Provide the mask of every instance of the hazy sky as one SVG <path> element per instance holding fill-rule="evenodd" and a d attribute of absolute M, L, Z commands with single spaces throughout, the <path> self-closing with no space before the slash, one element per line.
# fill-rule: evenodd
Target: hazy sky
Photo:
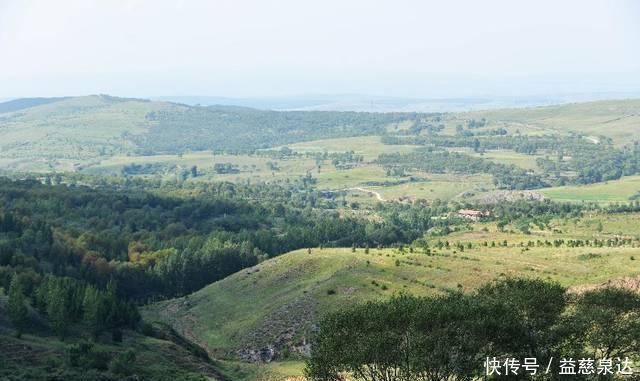
<path fill-rule="evenodd" d="M 433 97 L 488 95 L 518 95 L 594 91 L 640 91 L 640 1 L 543 0 L 519 1 L 321 0 L 313 1 L 301 0 L 100 0 L 0 0 L 0 97 L 74 95 L 100 93 L 129 96 L 190 95 L 251 96 L 353 93 L 379 95 Z"/>

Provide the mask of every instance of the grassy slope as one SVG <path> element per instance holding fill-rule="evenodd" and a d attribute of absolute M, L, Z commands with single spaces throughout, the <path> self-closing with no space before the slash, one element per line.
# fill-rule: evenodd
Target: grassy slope
<path fill-rule="evenodd" d="M 421 176 L 427 179 L 427 181 L 414 182 L 377 188 L 371 187 L 370 189 L 378 191 L 385 199 L 392 200 L 407 197 L 414 199 L 424 199 L 430 201 L 438 199 L 443 200 L 460 200 L 465 199 L 467 194 L 472 193 L 489 191 L 494 189 L 493 180 L 491 175 L 483 174 L 473 175 L 417 173 Z"/>
<path fill-rule="evenodd" d="M 383 167 L 371 162 L 366 162 L 350 169 L 338 170 L 327 159 L 322 166 L 320 172 L 317 171 L 315 160 L 303 157 L 284 160 L 279 160 L 250 155 L 214 155 L 210 152 L 193 152 L 182 155 L 127 156 L 121 155 L 103 160 L 86 171 L 93 173 L 111 173 L 118 174 L 124 165 L 133 164 L 161 163 L 168 166 L 177 165 L 187 169 L 194 165 L 198 167 L 201 177 L 189 181 L 229 181 L 274 182 L 302 178 L 308 172 L 318 180 L 318 189 L 328 189 L 339 190 L 358 187 L 380 192 L 386 199 L 395 199 L 405 196 L 430 200 L 439 199 L 446 200 L 454 198 L 464 192 L 479 189 L 490 190 L 494 188 L 491 175 L 477 175 L 473 176 L 418 173 L 414 174 L 427 180 L 383 187 L 369 185 L 368 182 L 391 182 L 404 179 L 387 175 Z M 352 143 L 357 153 L 364 154 L 370 160 L 376 159 L 378 153 L 395 151 L 397 146 L 384 146 L 377 137 L 332 139 L 307 142 L 289 146 L 301 152 L 314 151 L 344 152 Z M 214 163 L 232 163 L 239 166 L 240 174 L 217 174 L 213 172 Z M 503 157 L 507 160 L 519 155 L 496 151 L 495 155 L 490 157 L 498 162 Z M 359 197 L 362 202 L 376 202 L 375 198 L 370 200 L 361 191 L 353 190 L 351 194 Z M 274 172 L 266 166 L 269 161 L 276 162 L 280 170 Z M 415 147 L 400 147 L 399 151 L 407 151 L 415 149 Z M 360 140 L 366 143 L 361 146 L 356 143 Z"/>
<path fill-rule="evenodd" d="M 170 153 L 174 154 L 212 149 L 230 149 L 234 150 L 271 147 L 288 142 L 297 142 L 327 137 L 365 135 L 380 132 L 384 124 L 395 119 L 412 118 L 412 114 L 397 116 L 385 114 L 318 112 L 278 112 L 232 107 L 193 107 L 163 102 L 154 102 L 97 95 L 84 97 L 57 99 L 49 102 L 21 100 L 15 104 L 4 104 L 4 112 L 0 111 L 0 132 L 4 138 L 0 142 L 0 165 L 6 169 L 26 171 L 49 171 L 53 170 L 70 171 L 82 167 L 99 166 L 103 160 L 106 166 L 110 165 L 110 160 L 122 155 L 144 152 L 149 154 Z M 350 146 L 354 143 L 354 139 L 344 142 Z M 364 145 L 370 138 L 365 138 Z"/>
<path fill-rule="evenodd" d="M 123 135 L 145 133 L 150 126 L 145 121 L 145 115 L 151 111 L 168 107 L 168 104 L 116 98 L 104 96 L 88 96 L 86 97 L 70 98 L 10 113 L 0 114 L 0 129 L 3 137 L 0 147 L 1 156 L 14 161 L 14 168 L 43 170 L 52 169 L 70 170 L 75 162 L 86 164 L 100 156 L 132 151 L 134 147 Z M 46 166 L 27 165 L 33 158 L 41 160 L 50 159 Z"/>
<path fill-rule="evenodd" d="M 186 129 L 184 135 L 204 133 L 208 136 L 221 128 L 227 129 L 224 111 L 204 113 L 202 117 L 210 116 L 209 126 L 202 127 L 203 120 L 189 118 L 189 107 L 167 103 L 99 96 L 82 97 L 57 99 L 53 101 L 31 103 L 23 101 L 25 108 L 18 107 L 6 108 L 15 111 L 0 113 L 0 132 L 3 138 L 0 144 L 0 163 L 2 167 L 20 170 L 73 170 L 75 163 L 94 165 L 112 156 L 135 151 L 139 139 L 131 136 L 143 134 L 142 142 L 151 147 L 156 144 L 145 139 L 167 139 L 161 134 L 151 134 L 161 122 L 151 122 L 144 117 L 152 111 L 163 111 L 180 119 L 179 115 L 185 115 L 185 120 L 179 126 Z M 627 143 L 640 137 L 640 100 L 619 100 L 525 109 L 511 109 L 449 114 L 443 119 L 447 133 L 455 133 L 455 126 L 473 118 L 488 118 L 489 124 L 485 129 L 504 127 L 513 132 L 518 129 L 524 134 L 535 134 L 576 131 L 595 137 L 602 135 L 611 136 L 618 144 Z M 289 145 L 298 151 L 321 151 L 342 152 L 351 150 L 364 155 L 366 161 L 373 160 L 382 152 L 413 150 L 408 146 L 396 146 L 390 147 L 379 144 L 379 137 L 371 136 L 361 138 L 327 139 Z M 511 162 L 524 167 L 532 166 L 530 160 L 507 153 L 496 153 L 492 159 L 502 162 Z M 258 110 L 228 109 L 229 113 L 237 119 L 248 113 L 256 117 L 267 118 Z M 241 133 L 247 133 L 249 126 L 243 125 Z"/>
<path fill-rule="evenodd" d="M 581 186 L 569 186 L 549 188 L 540 190 L 545 196 L 556 201 L 571 202 L 589 201 L 604 202 L 628 202 L 630 198 L 640 192 L 640 176 L 628 176 L 619 180 Z"/>
<path fill-rule="evenodd" d="M 394 152 L 407 153 L 413 151 L 417 147 L 409 145 L 384 145 L 379 136 L 367 136 L 365 137 L 337 138 L 338 139 L 324 139 L 298 143 L 288 145 L 292 150 L 303 153 L 306 152 L 319 152 L 340 153 L 354 151 L 356 154 L 363 155 L 365 161 L 371 161 L 376 159 L 380 154 L 387 153 L 396 153 Z"/>
<path fill-rule="evenodd" d="M 527 276 L 554 279 L 567 286 L 600 283 L 610 279 L 640 275 L 640 261 L 631 260 L 631 256 L 640 258 L 640 248 L 631 246 L 616 248 L 558 248 L 534 247 L 525 252 L 519 243 L 537 239 L 604 238 L 620 235 L 635 236 L 639 214 L 616 216 L 589 216 L 578 222 L 556 222 L 554 227 L 564 233 L 545 231 L 535 232 L 531 235 L 498 232 L 494 225 L 478 224 L 472 230 L 456 233 L 446 238 L 452 242 L 472 243 L 473 247 L 461 253 L 452 248 L 440 250 L 437 255 L 429 256 L 422 253 L 402 253 L 394 249 L 371 249 L 368 255 L 360 248 L 353 254 L 350 249 L 313 249 L 312 254 L 299 250 L 270 260 L 213 284 L 189 296 L 152 305 L 143 311 L 146 319 L 167 321 L 180 332 L 205 346 L 218 356 L 234 356 L 239 348 L 261 348 L 284 337 L 292 343 L 299 343 L 309 332 L 313 323 L 322 313 L 355 303 L 389 296 L 396 292 L 405 291 L 420 295 L 444 292 L 458 289 L 469 290 L 500 276 Z M 483 242 L 501 242 L 506 239 L 509 243 L 508 247 L 484 247 Z M 599 221 L 604 225 L 603 233 L 595 231 Z"/>
<path fill-rule="evenodd" d="M 46 104 L 51 103 L 57 102 L 66 99 L 64 98 L 24 98 L 22 99 L 17 99 L 4 102 L 0 104 L 0 113 L 4 113 L 13 112 L 24 109 Z"/>
<path fill-rule="evenodd" d="M 469 148 L 460 148 L 456 147 L 448 150 L 454 152 L 460 152 L 475 157 L 507 165 L 513 165 L 528 170 L 537 170 L 538 168 L 536 160 L 545 156 L 543 154 L 533 155 L 522 154 L 511 150 L 490 150 L 483 153 L 478 153 Z"/>
<path fill-rule="evenodd" d="M 65 366 L 67 347 L 77 341 L 72 338 L 68 339 L 63 342 L 56 338 L 30 335 L 26 334 L 20 339 L 15 338 L 11 332 L 0 330 L 0 380 L 19 380 L 23 379 L 36 380 L 65 379 L 75 379 L 87 371 L 82 368 L 77 368 Z M 95 344 L 96 349 L 107 352 L 113 355 L 124 352 L 128 349 L 133 349 L 136 354 L 136 360 L 132 369 L 134 373 L 149 379 L 164 380 L 181 379 L 187 376 L 201 375 L 211 380 L 219 380 L 219 368 L 224 368 L 223 364 L 212 365 L 195 356 L 183 348 L 171 342 L 141 335 L 126 330 L 124 343 L 119 344 L 103 343 Z"/>
<path fill-rule="evenodd" d="M 623 145 L 640 138 L 640 100 L 618 100 L 580 103 L 557 106 L 543 107 L 524 109 L 512 109 L 472 112 L 467 114 L 458 114 L 459 118 L 474 118 L 479 119 L 483 117 L 488 119 L 493 128 L 498 127 L 504 124 L 508 126 L 519 127 L 523 133 L 538 133 L 546 131 L 557 131 L 566 132 L 573 131 L 596 137 L 602 135 L 613 138 L 615 143 Z"/>

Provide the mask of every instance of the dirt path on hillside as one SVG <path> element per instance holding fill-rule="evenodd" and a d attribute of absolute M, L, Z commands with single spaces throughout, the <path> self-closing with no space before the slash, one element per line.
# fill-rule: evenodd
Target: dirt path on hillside
<path fill-rule="evenodd" d="M 352 191 L 354 190 L 363 192 L 367 193 L 372 194 L 376 197 L 377 200 L 383 202 L 388 201 L 382 197 L 380 193 L 376 191 L 370 190 L 360 187 L 354 187 L 352 188 L 347 188 L 343 190 L 346 191 Z"/>

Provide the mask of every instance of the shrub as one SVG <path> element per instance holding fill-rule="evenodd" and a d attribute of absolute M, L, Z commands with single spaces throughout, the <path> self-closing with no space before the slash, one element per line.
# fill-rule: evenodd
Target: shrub
<path fill-rule="evenodd" d="M 132 374 L 136 358 L 135 352 L 131 349 L 128 350 L 115 356 L 109 364 L 109 370 L 114 374 L 127 376 Z"/>

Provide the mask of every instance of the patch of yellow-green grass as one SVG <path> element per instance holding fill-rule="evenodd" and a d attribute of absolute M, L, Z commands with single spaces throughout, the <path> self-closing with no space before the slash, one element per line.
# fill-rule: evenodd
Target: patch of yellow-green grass
<path fill-rule="evenodd" d="M 391 200 L 400 200 L 407 199 L 412 200 L 421 199 L 432 201 L 437 199 L 441 200 L 464 199 L 468 193 L 480 193 L 495 189 L 491 175 L 463 175 L 441 174 L 420 174 L 427 178 L 427 181 L 409 182 L 402 184 L 383 187 L 372 187 L 366 188 L 379 192 L 384 199 Z"/>
<path fill-rule="evenodd" d="M 640 238 L 640 234 L 637 229 L 640 218 L 640 213 L 609 214 L 603 213 L 588 213 L 583 216 L 570 219 L 552 219 L 547 227 L 542 228 L 530 223 L 530 234 L 525 234 L 519 231 L 516 226 L 509 224 L 499 231 L 495 222 L 471 223 L 471 229 L 465 229 L 452 233 L 445 237 L 426 237 L 432 240 L 447 240 L 451 242 L 462 241 L 482 242 L 489 241 L 501 242 L 505 240 L 516 243 L 540 240 L 572 239 L 589 240 L 597 239 L 602 240 L 621 238 Z"/>
<path fill-rule="evenodd" d="M 452 113 L 447 115 L 443 118 L 443 123 L 446 127 L 441 133 L 447 135 L 453 135 L 457 134 L 457 126 L 460 125 L 466 128 L 468 122 L 473 119 L 478 120 L 483 118 L 487 118 L 485 127 L 472 130 L 474 132 L 478 132 L 489 131 L 501 128 L 507 130 L 509 135 L 513 135 L 517 134 L 531 136 L 537 136 L 553 134 L 557 134 L 559 131 L 538 125 L 533 125 L 522 119 L 517 120 L 500 118 L 492 116 L 490 119 L 486 114 L 490 111 L 475 111 L 469 112 Z M 508 109 L 504 111 L 518 111 L 527 109 Z"/>
<path fill-rule="evenodd" d="M 351 169 L 343 170 L 336 170 L 333 166 L 322 169 L 320 173 L 314 173 L 313 176 L 318 178 L 318 187 L 322 189 L 345 190 L 350 194 L 355 195 L 361 200 L 374 202 L 383 201 L 413 200 L 422 199 L 431 201 L 436 199 L 447 200 L 461 198 L 470 193 L 479 193 L 495 189 L 491 175 L 471 175 L 435 174 L 418 172 L 413 175 L 424 180 L 410 181 L 409 177 L 387 176 L 383 167 L 371 164 L 365 164 Z M 394 185 L 393 182 L 403 182 Z M 390 185 L 382 185 L 386 182 Z"/>
<path fill-rule="evenodd" d="M 450 200 L 469 192 L 482 192 L 494 189 L 491 175 L 471 175 L 433 174 L 417 172 L 413 175 L 428 181 L 416 181 L 395 185 L 383 186 L 379 184 L 410 180 L 408 177 L 387 176 L 385 169 L 379 165 L 371 163 L 360 164 L 350 169 L 338 169 L 327 160 L 321 165 L 319 172 L 314 159 L 299 157 L 277 160 L 255 155 L 216 155 L 208 151 L 172 155 L 129 156 L 119 155 L 102 161 L 90 170 L 99 172 L 120 173 L 124 166 L 134 164 L 160 164 L 169 167 L 178 166 L 188 171 L 192 166 L 197 166 L 199 174 L 198 178 L 187 178 L 193 182 L 227 181 L 236 182 L 275 182 L 299 179 L 309 174 L 317 180 L 317 189 L 344 190 L 359 197 L 359 201 L 366 203 L 381 201 L 374 195 L 377 191 L 384 200 L 397 200 L 401 198 L 433 200 L 437 199 Z M 238 166 L 240 172 L 235 174 L 217 174 L 213 168 L 216 163 L 231 163 Z M 175 169 L 163 175 L 171 179 L 175 179 Z M 274 162 L 280 170 L 272 170 L 266 162 Z"/>
<path fill-rule="evenodd" d="M 305 361 L 281 361 L 265 364 L 260 371 L 258 378 L 258 381 L 302 381 L 300 378 L 304 371 L 305 365 Z"/>
<path fill-rule="evenodd" d="M 570 220 L 554 220 L 554 227 L 561 230 L 565 234 L 578 237 L 584 239 L 596 238 L 601 239 L 613 239 L 616 237 L 640 237 L 640 232 L 637 227 L 640 226 L 640 214 L 636 213 L 612 214 L 589 213 L 582 218 L 578 218 Z"/>
<path fill-rule="evenodd" d="M 505 240 L 517 244 L 530 241 L 545 240 L 553 241 L 557 239 L 604 240 L 622 238 L 640 239 L 640 233 L 637 228 L 640 223 L 640 213 L 627 213 L 613 214 L 589 212 L 583 216 L 569 219 L 565 218 L 558 218 L 551 220 L 548 226 L 543 229 L 530 223 L 530 234 L 522 234 L 515 225 L 510 224 L 499 230 L 495 222 L 479 222 L 471 224 L 471 228 L 452 233 L 443 238 L 431 237 L 432 240 L 448 240 L 452 242 L 462 241 L 467 242 L 501 242 Z"/>
<path fill-rule="evenodd" d="M 386 177 L 386 171 L 381 166 L 370 164 L 365 164 L 349 169 L 336 169 L 333 165 L 329 164 L 322 167 L 320 173 L 314 172 L 312 176 L 318 179 L 318 187 L 322 189 L 342 189 L 359 186 L 365 183 L 373 181 L 380 182 L 388 181 L 394 179 Z"/>
<path fill-rule="evenodd" d="M 137 100 L 131 100 L 120 102 L 104 96 L 89 96 L 85 97 L 71 98 L 7 114 L 8 120 L 6 126 L 12 127 L 3 129 L 1 146 L 3 157 L 28 158 L 45 158 L 72 159 L 85 162 L 113 152 L 131 151 L 134 147 L 123 138 L 123 134 L 138 134 L 147 131 L 149 126 L 144 117 L 150 112 L 166 108 L 179 108 L 180 106 L 157 102 L 149 102 Z"/>
<path fill-rule="evenodd" d="M 161 164 L 170 167 L 175 165 L 187 170 L 194 165 L 198 167 L 199 177 L 187 181 L 221 181 L 242 182 L 246 181 L 257 182 L 275 182 L 290 179 L 299 179 L 309 174 L 317 180 L 317 188 L 323 189 L 341 190 L 354 187 L 365 186 L 371 182 L 398 181 L 399 177 L 388 177 L 383 167 L 379 165 L 367 163 L 358 165 L 349 169 L 338 169 L 327 159 L 321 165 L 319 171 L 313 158 L 297 157 L 280 160 L 254 155 L 214 155 L 210 151 L 186 153 L 182 155 L 116 156 L 102 161 L 90 170 L 101 172 L 119 173 L 124 166 L 132 164 Z M 213 168 L 216 163 L 231 163 L 238 166 L 240 172 L 235 174 L 216 174 Z M 267 162 L 275 163 L 279 170 L 273 170 L 268 166 Z"/>
<path fill-rule="evenodd" d="M 303 381 L 302 376 L 305 366 L 305 362 L 301 360 L 293 360 L 277 361 L 266 363 L 252 363 L 237 361 L 222 360 L 217 362 L 219 363 L 227 376 L 234 381 Z"/>
<path fill-rule="evenodd" d="M 357 154 L 363 155 L 365 161 L 375 160 L 380 154 L 387 153 L 406 153 L 415 150 L 417 146 L 405 145 L 387 145 L 383 144 L 380 136 L 364 136 L 358 137 L 327 139 L 304 142 L 288 145 L 288 147 L 297 152 L 327 152 L 331 153 L 335 152 L 339 153 L 353 151 Z"/>
<path fill-rule="evenodd" d="M 527 133 L 527 129 L 545 129 L 562 133 L 573 132 L 578 132 L 588 136 L 596 137 L 603 135 L 611 138 L 619 145 L 627 144 L 640 138 L 640 99 L 630 99 L 628 100 L 617 100 L 568 104 L 564 105 L 521 109 L 510 109 L 482 111 L 467 113 L 466 117 L 479 119 L 484 117 L 491 123 L 521 123 L 523 127 L 520 132 Z M 462 118 L 466 114 L 457 114 Z"/>
<path fill-rule="evenodd" d="M 630 198 L 640 192 L 640 176 L 623 177 L 619 180 L 580 186 L 568 186 L 543 189 L 539 191 L 546 197 L 556 201 L 575 202 L 587 201 L 602 202 L 614 202 L 629 201 Z"/>
<path fill-rule="evenodd" d="M 209 151 L 188 152 L 181 155 L 163 155 L 133 156 L 119 155 L 102 161 L 97 165 L 92 167 L 93 170 L 119 173 L 124 166 L 132 164 L 162 164 L 168 166 L 176 165 L 188 170 L 193 166 L 198 166 L 199 177 L 189 181 L 245 181 L 264 182 L 305 176 L 308 171 L 315 172 L 315 161 L 307 158 L 294 158 L 279 160 L 257 155 L 238 155 L 214 154 Z M 214 167 L 217 163 L 237 165 L 240 172 L 233 174 L 219 174 L 214 171 Z M 275 163 L 279 170 L 273 170 L 266 164 L 270 162 Z"/>
<path fill-rule="evenodd" d="M 481 153 L 474 152 L 473 149 L 467 148 L 454 148 L 449 151 L 460 152 L 475 157 L 480 158 L 507 165 L 514 165 L 523 169 L 530 170 L 535 170 L 539 169 L 536 162 L 538 158 L 544 157 L 544 155 L 528 155 L 509 150 L 492 150 Z"/>

